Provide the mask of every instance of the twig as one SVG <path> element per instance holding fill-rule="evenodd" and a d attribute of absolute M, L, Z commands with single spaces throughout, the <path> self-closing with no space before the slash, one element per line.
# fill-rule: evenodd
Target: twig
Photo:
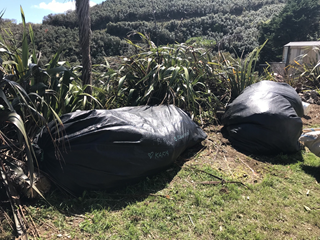
<path fill-rule="evenodd" d="M 229 165 L 227 160 L 225 156 L 226 155 L 222 155 L 224 156 L 224 160 L 226 161 L 226 164 L 228 168 L 230 173 L 231 173 L 232 178 L 234 178 L 234 176 Z"/>
<path fill-rule="evenodd" d="M 187 157 L 181 156 L 181 159 L 185 162 L 186 162 L 192 159 L 197 159 L 200 155 L 207 147 L 208 146 L 203 146 L 197 153 L 190 157 Z M 181 167 L 181 164 L 180 164 L 176 161 L 175 160 L 174 164 L 179 167 Z"/>
<path fill-rule="evenodd" d="M 220 149 L 222 145 L 222 144 L 221 142 L 217 149 L 214 157 L 213 162 L 215 161 L 218 155 Z"/>
<path fill-rule="evenodd" d="M 194 155 L 195 159 L 199 157 L 202 152 L 206 149 L 207 149 L 207 146 L 204 146 Z"/>
<path fill-rule="evenodd" d="M 14 226 L 13 225 L 12 226 L 13 222 L 11 219 L 1 206 L 0 205 L 0 210 L 3 212 L 4 216 L 6 219 L 11 228 L 14 230 Z"/>
<path fill-rule="evenodd" d="M 192 220 L 191 216 L 188 214 L 189 219 L 193 226 L 194 228 L 195 226 L 195 225 Z"/>
<path fill-rule="evenodd" d="M 26 225 L 26 230 L 28 226 L 27 222 L 28 224 L 28 222 L 24 214 L 22 206 L 20 205 L 20 201 L 18 204 L 18 208 L 19 208 L 24 221 Z"/>
<path fill-rule="evenodd" d="M 169 195 L 165 195 L 155 194 L 150 194 L 148 195 L 153 196 L 162 197 L 167 199 L 171 199 Z"/>
<path fill-rule="evenodd" d="M 223 181 L 205 181 L 203 182 L 199 182 L 196 184 L 210 185 L 216 185 L 223 184 Z"/>
<path fill-rule="evenodd" d="M 188 166 L 191 168 L 197 171 L 205 173 L 209 175 L 222 181 L 226 181 L 225 180 L 219 177 L 207 172 L 196 168 L 192 166 Z"/>
<path fill-rule="evenodd" d="M 203 182 L 199 182 L 196 184 L 211 185 L 217 185 L 222 184 L 222 185 L 226 183 L 231 183 L 240 184 L 246 187 L 247 189 L 247 187 L 244 183 L 236 181 L 205 181 Z"/>
<path fill-rule="evenodd" d="M 29 210 L 25 205 L 24 207 L 27 212 L 29 217 L 30 217 L 33 227 L 34 231 L 35 230 L 37 237 L 41 238 L 40 237 L 40 235 L 33 220 L 33 219 Z"/>
<path fill-rule="evenodd" d="M 54 226 L 40 219 L 37 219 L 40 221 L 44 224 L 48 226 L 56 231 L 58 231 L 58 229 Z"/>
<path fill-rule="evenodd" d="M 204 156 L 209 156 L 212 152 L 212 150 L 209 146 L 208 149 L 208 153 Z"/>
<path fill-rule="evenodd" d="M 204 156 L 208 156 L 212 153 L 212 149 L 210 145 L 208 147 L 208 153 Z M 213 144 L 213 148 L 215 148 L 214 143 L 214 141 L 208 138 L 207 141 L 209 141 L 213 143 L 212 146 Z"/>
<path fill-rule="evenodd" d="M 201 107 L 199 105 L 199 113 L 201 114 L 199 114 L 202 126 L 201 124 L 202 128 L 204 124 L 203 121 L 201 111 Z"/>
<path fill-rule="evenodd" d="M 21 210 L 19 207 L 20 203 L 19 202 L 19 196 L 18 196 L 15 188 L 10 184 L 10 180 L 7 175 L 6 170 L 4 166 L 2 159 L 0 162 L 0 173 L 3 180 L 3 184 L 6 190 L 7 196 L 11 206 L 15 224 L 16 230 L 19 236 L 20 237 L 25 236 L 26 230 L 25 224 L 21 216 Z"/>
<path fill-rule="evenodd" d="M 246 187 L 247 189 L 247 187 L 244 183 L 235 181 L 227 181 L 222 178 L 219 177 L 207 172 L 196 168 L 192 166 L 188 166 L 191 168 L 193 168 L 193 169 L 198 171 L 201 172 L 205 173 L 211 176 L 220 180 L 221 181 L 211 181 L 199 182 L 198 184 L 216 185 L 220 184 L 229 183 L 233 183 L 240 184 Z"/>
<path fill-rule="evenodd" d="M 153 238 L 154 239 L 156 239 L 152 233 L 151 231 L 150 234 Z"/>
<path fill-rule="evenodd" d="M 253 169 L 247 164 L 239 158 L 240 161 L 251 170 L 254 175 L 257 175 Z"/>

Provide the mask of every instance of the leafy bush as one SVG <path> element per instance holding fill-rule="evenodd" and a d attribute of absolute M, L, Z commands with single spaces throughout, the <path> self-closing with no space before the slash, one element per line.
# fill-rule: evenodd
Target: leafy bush
<path fill-rule="evenodd" d="M 127 105 L 142 105 L 147 104 L 151 105 L 162 104 L 174 104 L 179 107 L 193 113 L 194 115 L 201 114 L 203 109 L 212 111 L 219 102 L 212 92 L 209 91 L 208 83 L 214 79 L 214 72 L 212 68 L 208 63 L 208 59 L 211 59 L 210 54 L 203 49 L 181 44 L 156 48 L 154 44 L 147 37 L 140 33 L 138 33 L 148 44 L 149 49 L 144 49 L 138 46 L 135 46 L 140 49 L 139 53 L 124 60 L 126 61 L 120 70 L 121 77 L 118 88 L 119 90 L 118 94 L 127 98 Z M 129 41 L 133 46 L 133 43 Z"/>
<path fill-rule="evenodd" d="M 101 103 L 92 95 L 87 94 L 85 90 L 87 86 L 82 86 L 78 71 L 80 67 L 70 67 L 67 62 L 59 62 L 59 58 L 62 51 L 60 49 L 43 68 L 38 65 L 40 57 L 35 48 L 33 29 L 29 23 L 28 33 L 22 8 L 21 9 L 23 33 L 21 43 L 17 44 L 16 40 L 10 30 L 4 30 L 5 37 L 0 35 L 0 68 L 1 72 L 0 87 L 0 137 L 1 141 L 0 156 L 0 186 L 4 187 L 11 205 L 17 230 L 19 235 L 24 234 L 26 229 L 22 210 L 20 209 L 19 196 L 22 191 L 26 190 L 27 194 L 32 194 L 33 190 L 41 194 L 34 184 L 34 168 L 37 164 L 36 157 L 32 145 L 32 141 L 41 128 L 46 126 L 47 122 L 55 119 L 58 125 L 62 123 L 59 117 L 63 114 L 71 111 L 103 107 Z M 100 94 L 104 90 L 99 90 L 94 93 Z"/>
<path fill-rule="evenodd" d="M 231 99 L 235 99 L 245 88 L 254 83 L 260 80 L 259 76 L 255 70 L 256 68 L 256 64 L 258 60 L 260 51 L 264 47 L 265 43 L 261 46 L 256 48 L 244 58 L 240 57 L 234 58 L 230 56 L 227 59 L 223 53 L 218 56 L 221 56 L 218 61 L 218 65 L 221 69 L 222 76 L 226 79 L 231 91 Z"/>

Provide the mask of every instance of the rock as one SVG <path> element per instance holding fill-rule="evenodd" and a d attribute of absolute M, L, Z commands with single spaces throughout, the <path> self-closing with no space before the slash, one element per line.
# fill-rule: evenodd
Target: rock
<path fill-rule="evenodd" d="M 314 104 L 314 100 L 311 98 L 306 101 L 306 102 L 310 104 Z"/>

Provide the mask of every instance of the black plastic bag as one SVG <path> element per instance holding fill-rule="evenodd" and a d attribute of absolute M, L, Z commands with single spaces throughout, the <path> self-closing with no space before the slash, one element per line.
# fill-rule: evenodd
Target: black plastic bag
<path fill-rule="evenodd" d="M 41 169 L 50 175 L 57 184 L 72 193 L 78 194 L 85 190 L 98 190 L 114 188 L 127 185 L 133 181 L 156 173 L 170 166 L 184 150 L 200 142 L 206 138 L 206 134 L 191 120 L 187 114 L 180 109 L 172 105 L 168 106 L 163 105 L 154 107 L 145 106 L 137 107 L 127 107 L 111 110 L 101 110 L 79 111 L 63 115 L 61 119 L 64 125 L 57 131 L 55 121 L 49 124 L 50 134 L 45 127 L 35 140 L 42 152 Z M 51 136 L 55 139 L 53 143 Z"/>
<path fill-rule="evenodd" d="M 247 153 L 264 154 L 292 153 L 300 150 L 298 140 L 302 132 L 302 123 L 301 118 L 303 115 L 303 108 L 301 100 L 299 96 L 293 88 L 287 84 L 268 81 L 261 81 L 246 88 L 232 103 L 228 105 L 222 120 L 224 127 L 222 131 L 224 135 L 236 149 Z"/>

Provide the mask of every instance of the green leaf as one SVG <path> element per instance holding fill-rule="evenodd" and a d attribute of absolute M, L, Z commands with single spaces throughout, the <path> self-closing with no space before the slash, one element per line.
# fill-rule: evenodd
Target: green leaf
<path fill-rule="evenodd" d="M 14 110 L 11 104 L 8 100 L 6 96 L 5 95 L 5 94 L 1 88 L 0 89 L 0 97 L 7 106 L 6 105 L 7 109 L 11 110 L 9 111 L 14 111 Z"/>
<path fill-rule="evenodd" d="M 79 95 L 84 96 L 85 96 L 92 99 L 93 101 L 94 99 L 94 103 L 95 102 L 100 106 L 98 107 L 103 108 L 103 106 L 98 99 L 91 95 L 87 93 L 83 93 Z"/>
<path fill-rule="evenodd" d="M 10 53 L 9 52 L 8 50 L 4 48 L 0 48 L 0 52 Z"/>
<path fill-rule="evenodd" d="M 25 129 L 23 120 L 21 119 L 20 115 L 15 112 L 9 111 L 2 111 L 0 115 L 0 121 L 3 122 L 7 122 L 16 126 L 16 127 L 19 131 L 17 132 L 22 136 L 24 141 L 27 158 L 28 172 L 28 173 L 30 180 L 30 184 L 32 187 L 33 183 L 34 163 L 32 153 L 31 145 Z"/>
<path fill-rule="evenodd" d="M 23 26 L 25 29 L 25 15 L 21 5 L 20 4 L 20 9 L 22 20 Z"/>
<path fill-rule="evenodd" d="M 29 90 L 32 92 L 35 92 L 40 90 L 47 89 L 48 87 L 47 85 L 42 82 L 38 82 L 40 83 L 37 83 L 31 86 Z"/>
<path fill-rule="evenodd" d="M 36 49 L 34 39 L 34 34 L 31 24 L 29 24 L 29 34 L 31 43 L 33 47 L 32 52 L 32 59 L 34 64 L 37 64 L 36 52 L 35 49 Z"/>
<path fill-rule="evenodd" d="M 133 94 L 135 91 L 135 89 L 130 89 L 127 102 L 128 103 L 131 101 Z"/>
<path fill-rule="evenodd" d="M 128 44 L 133 46 L 139 49 L 140 49 L 142 48 L 138 45 L 134 44 L 131 40 L 127 39 L 124 40 L 128 43 Z"/>
<path fill-rule="evenodd" d="M 56 67 L 58 64 L 58 60 L 59 62 L 60 55 L 62 52 L 62 47 L 60 47 L 56 54 L 54 56 L 50 61 L 47 68 L 47 71 L 52 68 Z"/>
<path fill-rule="evenodd" d="M 67 68 L 63 66 L 58 66 L 60 67 L 51 68 L 46 71 L 49 75 L 55 75 L 62 72 L 67 71 L 69 71 L 69 69 L 67 69 Z"/>
<path fill-rule="evenodd" d="M 6 65 L 19 65 L 14 61 L 5 61 L 1 64 Z"/>
<path fill-rule="evenodd" d="M 120 91 L 124 83 L 125 78 L 126 80 L 126 75 L 124 76 L 119 79 L 118 88 L 118 93 Z"/>
<path fill-rule="evenodd" d="M 87 97 L 88 96 L 84 95 L 82 105 L 82 110 L 85 110 L 87 102 Z"/>
<path fill-rule="evenodd" d="M 5 10 L 1 10 L 0 13 L 0 20 L 2 18 L 5 12 Z"/>
<path fill-rule="evenodd" d="M 25 16 L 22 7 L 20 6 L 21 15 L 22 19 L 23 27 L 23 31 L 22 48 L 22 68 L 20 73 L 24 73 L 24 72 L 28 65 L 28 43 L 26 35 L 26 32 L 25 27 L 26 29 L 25 20 Z"/>
<path fill-rule="evenodd" d="M 185 79 L 189 84 L 189 72 L 187 68 L 185 67 L 183 67 L 184 71 Z"/>
<path fill-rule="evenodd" d="M 144 94 L 144 98 L 150 95 L 151 93 L 154 89 L 153 83 L 149 88 L 145 95 Z"/>

